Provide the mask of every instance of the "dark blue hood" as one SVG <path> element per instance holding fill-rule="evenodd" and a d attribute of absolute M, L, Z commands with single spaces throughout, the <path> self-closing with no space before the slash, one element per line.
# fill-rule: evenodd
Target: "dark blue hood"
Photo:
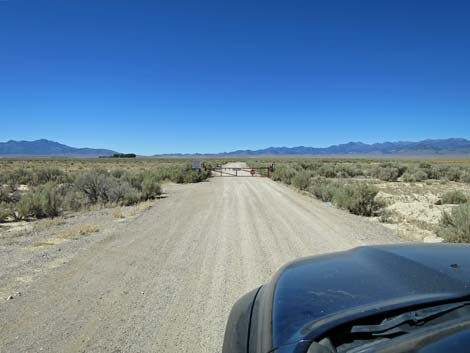
<path fill-rule="evenodd" d="M 273 289 L 272 314 L 272 344 L 274 348 L 304 340 L 312 340 L 342 322 L 357 317 L 371 315 L 375 313 L 427 302 L 446 300 L 470 295 L 470 245 L 442 244 L 406 244 L 386 246 L 363 247 L 343 252 L 301 259 L 287 265 L 278 272 L 271 283 Z"/>

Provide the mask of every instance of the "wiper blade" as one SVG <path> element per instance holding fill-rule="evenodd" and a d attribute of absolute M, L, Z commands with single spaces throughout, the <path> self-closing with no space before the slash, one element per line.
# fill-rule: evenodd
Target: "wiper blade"
<path fill-rule="evenodd" d="M 435 306 L 404 313 L 392 318 L 385 318 L 380 324 L 374 325 L 358 325 L 351 327 L 351 333 L 378 333 L 386 331 L 406 323 L 412 323 L 417 324 L 462 307 L 469 304 L 470 302 L 460 302 L 458 303 L 454 303 Z"/>

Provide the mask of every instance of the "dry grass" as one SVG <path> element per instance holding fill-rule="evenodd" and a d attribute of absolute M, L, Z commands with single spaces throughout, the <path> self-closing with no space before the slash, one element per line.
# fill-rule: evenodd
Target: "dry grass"
<path fill-rule="evenodd" d="M 120 208 L 114 210 L 112 215 L 114 219 L 124 219 L 125 217 Z"/>
<path fill-rule="evenodd" d="M 131 217 L 132 216 L 136 216 L 149 209 L 154 205 L 155 201 L 146 201 L 134 206 L 133 206 L 129 213 Z"/>
<path fill-rule="evenodd" d="M 51 238 L 37 241 L 32 244 L 33 247 L 44 247 L 51 246 L 59 244 L 68 239 L 75 239 L 79 237 L 94 233 L 99 232 L 99 227 L 96 225 L 80 225 L 78 226 L 74 226 L 67 229 L 57 234 L 55 238 Z"/>
<path fill-rule="evenodd" d="M 86 235 L 94 233 L 99 232 L 99 227 L 96 225 L 81 225 L 69 228 L 58 234 L 58 238 L 63 239 L 68 239 L 75 238 Z"/>
<path fill-rule="evenodd" d="M 32 244 L 33 247 L 37 247 L 52 246 L 57 244 L 57 243 L 51 240 L 42 240 L 44 241 L 39 241 Z"/>

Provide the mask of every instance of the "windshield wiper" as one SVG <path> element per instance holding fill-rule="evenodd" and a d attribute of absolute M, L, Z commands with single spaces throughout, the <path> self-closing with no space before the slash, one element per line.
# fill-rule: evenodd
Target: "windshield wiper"
<path fill-rule="evenodd" d="M 428 320 L 470 304 L 470 302 L 463 302 L 447 304 L 430 307 L 404 313 L 392 318 L 385 318 L 380 324 L 374 325 L 357 325 L 351 327 L 351 333 L 358 333 L 371 334 L 384 332 L 401 325 L 405 323 L 419 324 Z"/>

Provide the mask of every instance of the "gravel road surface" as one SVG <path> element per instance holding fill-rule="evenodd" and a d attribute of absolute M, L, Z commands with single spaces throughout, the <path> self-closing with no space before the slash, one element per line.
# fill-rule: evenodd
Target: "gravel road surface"
<path fill-rule="evenodd" d="M 124 223 L 105 239 L 92 245 L 86 252 L 81 252 L 64 265 L 52 270 L 39 281 L 34 281 L 22 295 L 0 304 L 0 352 L 144 352 L 220 352 L 226 320 L 231 306 L 241 295 L 265 282 L 283 264 L 298 257 L 345 249 L 361 245 L 401 241 L 388 230 L 380 225 L 331 207 L 266 178 L 250 177 L 216 177 L 205 183 L 186 185 L 169 185 L 166 189 L 168 196 L 130 223 Z"/>

